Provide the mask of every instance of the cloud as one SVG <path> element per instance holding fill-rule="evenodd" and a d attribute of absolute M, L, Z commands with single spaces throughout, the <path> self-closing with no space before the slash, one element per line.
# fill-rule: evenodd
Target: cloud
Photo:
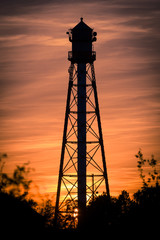
<path fill-rule="evenodd" d="M 151 0 L 153 1 L 147 0 L 132 1 L 124 0 L 111 0 L 113 1 L 107 0 L 108 1 L 100 0 L 101 1 L 93 0 L 86 0 L 88 1 L 83 0 L 79 1 L 69 0 L 35 0 L 29 1 L 17 0 L 11 1 L 13 0 L 2 0 L 0 4 L 0 14 L 3 15 L 13 16 L 14 15 L 21 15 L 31 13 L 36 13 L 42 9 L 51 7 L 53 13 L 56 13 L 58 5 L 59 6 L 63 8 L 63 7 L 68 5 L 76 7 L 76 5 L 85 6 L 88 11 L 88 6 L 94 6 L 94 8 L 96 4 L 96 13 L 95 18 L 100 16 L 106 14 L 110 17 L 116 15 L 116 17 L 120 15 L 123 16 L 145 16 L 154 12 L 158 12 L 156 11 L 160 9 L 160 4 L 158 0 Z M 87 14 L 90 14 L 89 10 Z M 85 11 L 86 12 L 84 8 L 83 11 Z"/>
<path fill-rule="evenodd" d="M 11 165 L 30 160 L 39 174 L 43 175 L 47 179 L 47 172 L 42 172 L 44 164 L 53 170 L 53 174 L 57 175 L 63 130 L 66 99 L 68 83 L 68 74 L 67 70 L 70 64 L 67 60 L 67 51 L 71 50 L 71 45 L 66 36 L 66 30 L 75 26 L 82 15 L 87 24 L 92 27 L 98 32 L 97 42 L 93 44 L 98 56 L 95 66 L 99 99 L 106 152 L 109 160 L 109 171 L 117 173 L 110 176 L 114 186 L 115 192 L 121 190 L 116 183 L 122 184 L 130 178 L 130 184 L 135 184 L 136 179 L 129 176 L 130 168 L 126 180 L 117 174 L 120 167 L 126 167 L 125 174 L 128 166 L 133 166 L 133 175 L 135 171 L 134 153 L 142 146 L 148 155 L 152 153 L 159 154 L 158 138 L 159 128 L 159 76 L 160 72 L 159 67 L 159 2 L 155 0 L 151 1 L 143 0 L 130 1 L 126 0 L 116 1 L 74 1 L 70 0 L 64 1 L 34 1 L 6 0 L 0 2 L 0 28 L 1 32 L 0 39 L 0 46 L 1 56 L 0 61 L 1 79 L 1 113 L 0 117 L 1 125 L 1 151 L 6 151 L 12 158 Z M 50 185 L 50 180 L 44 180 Z M 133 185 L 128 187 L 133 190 Z"/>
<path fill-rule="evenodd" d="M 52 8 L 52 13 L 56 13 L 57 9 L 57 7 L 63 7 L 67 5 L 73 5 L 86 3 L 89 4 L 94 2 L 94 0 L 87 0 L 87 3 L 85 0 L 77 1 L 76 2 L 73 0 L 31 0 L 33 1 L 17 0 L 14 1 L 10 0 L 2 0 L 0 4 L 0 15 L 6 15 L 10 16 L 19 15 L 25 15 L 29 13 L 35 13 L 45 8 L 46 7 L 48 8 L 48 12 L 50 6 L 55 8 Z M 97 2 L 96 0 L 95 2 Z M 99 2 L 101 2 L 100 0 Z"/>

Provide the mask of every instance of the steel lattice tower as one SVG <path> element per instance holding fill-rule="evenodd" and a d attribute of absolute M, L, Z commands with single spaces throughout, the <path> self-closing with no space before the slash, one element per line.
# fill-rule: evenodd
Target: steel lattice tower
<path fill-rule="evenodd" d="M 72 62 L 68 70 L 69 74 L 69 82 L 67 99 L 63 137 L 60 164 L 55 213 L 55 219 L 57 222 L 58 215 L 62 213 L 74 215 L 78 208 L 78 221 L 79 225 L 82 223 L 85 216 L 86 206 L 89 201 L 94 198 L 102 187 L 103 184 L 108 197 L 110 197 L 108 180 L 104 147 L 100 115 L 94 67 L 94 62 L 96 59 L 96 52 L 92 50 L 93 46 L 92 42 L 96 41 L 96 37 L 97 33 L 83 22 L 83 17 L 81 20 L 73 29 L 70 29 L 68 33 L 70 42 L 72 42 L 72 51 L 68 51 L 68 60 Z"/>

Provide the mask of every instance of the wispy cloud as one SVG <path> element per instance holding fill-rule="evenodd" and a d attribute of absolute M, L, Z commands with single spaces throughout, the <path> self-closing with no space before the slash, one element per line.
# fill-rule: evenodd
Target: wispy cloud
<path fill-rule="evenodd" d="M 0 49 L 1 53 L 0 64 L 1 74 L 0 78 L 1 84 L 1 113 L 0 117 L 1 125 L 1 151 L 10 154 L 10 160 L 9 169 L 22 162 L 29 160 L 41 177 L 41 184 L 47 185 L 51 184 L 47 172 L 43 172 L 44 164 L 49 165 L 54 175 L 58 175 L 58 169 L 62 135 L 68 80 L 68 69 L 67 52 L 72 48 L 64 32 L 76 25 L 80 17 L 84 17 L 84 21 L 98 32 L 97 41 L 94 45 L 97 52 L 97 60 L 95 64 L 100 106 L 101 111 L 105 146 L 110 174 L 111 191 L 119 193 L 120 185 L 116 188 L 116 182 L 122 183 L 129 181 L 128 189 L 136 189 L 136 176 L 135 172 L 136 164 L 134 157 L 140 146 L 148 154 L 154 153 L 158 157 L 160 153 L 158 144 L 159 126 L 159 78 L 160 74 L 159 65 L 160 36 L 159 32 L 160 14 L 160 6 L 159 1 L 138 0 L 132 1 L 123 0 L 119 1 L 71 1 L 55 1 L 51 0 L 37 1 L 4 0 L 0 4 Z M 126 180 L 121 176 L 118 169 L 125 167 Z"/>

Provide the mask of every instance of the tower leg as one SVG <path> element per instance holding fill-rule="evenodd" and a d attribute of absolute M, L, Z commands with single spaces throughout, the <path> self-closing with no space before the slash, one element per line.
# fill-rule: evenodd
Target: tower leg
<path fill-rule="evenodd" d="M 80 228 L 82 223 L 85 216 L 86 204 L 86 64 L 84 63 L 79 63 L 78 66 L 78 116 L 78 208 L 79 212 L 78 217 L 78 224 Z"/>
<path fill-rule="evenodd" d="M 106 192 L 108 196 L 109 200 L 110 198 L 110 193 L 108 179 L 106 164 L 105 154 L 104 147 L 102 131 L 100 115 L 98 99 L 97 90 L 96 84 L 95 77 L 94 65 L 92 64 L 91 64 L 92 80 L 92 84 L 94 91 L 95 102 L 96 108 L 96 112 L 98 124 L 99 136 L 100 140 L 99 140 L 100 142 L 102 158 L 104 174 L 105 183 L 106 187 Z"/>
<path fill-rule="evenodd" d="M 64 128 L 63 137 L 62 145 L 61 156 L 60 162 L 59 175 L 58 181 L 57 194 L 56 200 L 55 213 L 55 223 L 57 226 L 57 221 L 59 209 L 58 210 L 59 206 L 60 196 L 61 185 L 63 174 L 63 168 L 64 158 L 65 150 L 66 138 L 68 122 L 68 117 L 70 109 L 69 107 L 70 105 L 71 91 L 73 84 L 72 78 L 73 72 L 73 67 L 71 64 L 70 71 L 70 76 L 68 89 L 67 100 L 65 116 Z"/>

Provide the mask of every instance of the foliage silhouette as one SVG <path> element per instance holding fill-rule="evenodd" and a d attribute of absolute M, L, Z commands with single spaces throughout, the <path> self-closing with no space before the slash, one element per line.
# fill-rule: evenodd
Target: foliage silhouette
<path fill-rule="evenodd" d="M 54 221 L 55 207 L 53 205 L 51 200 L 49 199 L 45 200 L 43 200 L 43 206 L 39 208 L 38 213 L 39 211 L 40 215 L 42 215 L 45 221 L 45 226 L 48 227 L 53 227 L 54 225 Z"/>
<path fill-rule="evenodd" d="M 66 236 L 64 237 L 70 236 L 70 233 L 74 234 L 81 233 L 89 234 L 100 233 L 105 234 L 106 232 L 114 234 L 117 233 L 135 232 L 138 237 L 140 232 L 144 234 L 150 232 L 152 233 L 152 237 L 157 236 L 159 229 L 160 203 L 160 189 L 159 180 L 158 163 L 152 155 L 150 160 L 144 159 L 141 149 L 136 156 L 137 160 L 137 166 L 140 172 L 140 177 L 142 180 L 143 186 L 134 194 L 132 200 L 127 191 L 123 190 L 119 196 L 110 198 L 104 193 L 91 201 L 87 207 L 86 216 L 83 228 L 80 230 L 75 228 L 77 219 L 72 215 L 68 214 L 66 217 L 62 216 L 59 217 L 59 228 L 55 228 L 54 221 L 54 213 L 55 209 L 50 199 L 44 201 L 44 205 L 37 212 L 35 207 L 36 203 L 31 199 L 27 198 L 31 182 L 31 180 L 26 179 L 26 174 L 30 172 L 30 169 L 26 163 L 21 166 L 17 166 L 12 175 L 12 178 L 3 172 L 4 168 L 4 160 L 8 155 L 3 153 L 0 157 L 0 207 L 1 219 L 2 221 L 0 225 L 1 229 L 1 235 L 5 234 L 9 230 L 13 235 L 20 234 L 36 235 L 48 237 L 53 236 L 58 233 L 60 237 Z M 68 211 L 73 210 L 73 203 L 68 201 Z M 146 165 L 147 167 L 147 173 L 146 170 Z"/>
<path fill-rule="evenodd" d="M 152 184 L 154 185 L 158 185 L 159 184 L 160 176 L 160 172 L 157 170 L 158 166 L 157 162 L 159 161 L 155 160 L 154 155 L 151 155 L 151 159 L 144 159 L 143 154 L 140 149 L 136 155 L 135 156 L 137 159 L 138 157 L 137 165 L 138 169 L 140 172 L 140 177 L 142 180 L 143 184 L 143 188 L 148 187 Z M 147 177 L 146 175 L 148 175 L 148 179 Z"/>
<path fill-rule="evenodd" d="M 159 184 L 160 174 L 158 170 L 158 161 L 152 156 L 150 160 L 144 159 L 141 149 L 136 156 L 137 159 L 138 157 L 137 166 L 140 172 L 140 177 L 142 180 L 143 184 L 142 188 L 135 193 L 132 200 L 131 199 L 128 192 L 123 190 L 120 195 L 116 198 L 111 197 L 111 201 L 107 198 L 106 194 L 99 196 L 92 202 L 91 201 L 87 209 L 87 219 L 85 225 L 89 227 L 90 230 L 98 231 L 104 232 L 107 230 L 113 232 L 116 230 L 123 232 L 128 231 L 137 232 L 137 234 L 143 230 L 144 235 L 146 229 L 148 233 L 152 233 L 152 236 L 157 234 L 159 229 L 160 203 L 160 186 Z"/>
<path fill-rule="evenodd" d="M 13 236 L 24 234 L 22 236 L 31 234 L 38 233 L 44 229 L 44 218 L 33 209 L 28 201 L 24 200 L 9 194 L 8 193 L 0 192 L 0 203 L 1 223 L 0 225 L 1 229 L 1 235 L 4 236 L 9 233 Z"/>
<path fill-rule="evenodd" d="M 19 166 L 17 165 L 11 177 L 7 174 L 2 171 L 4 171 L 5 161 L 2 160 L 5 158 L 7 158 L 7 154 L 1 154 L 0 159 L 0 191 L 3 192 L 7 192 L 12 195 L 16 197 L 20 197 L 23 199 L 25 199 L 28 194 L 29 189 L 32 182 L 32 180 L 28 180 L 27 178 L 27 174 L 32 170 L 34 170 L 29 167 L 28 168 L 29 162 L 25 163 L 21 166 Z"/>

